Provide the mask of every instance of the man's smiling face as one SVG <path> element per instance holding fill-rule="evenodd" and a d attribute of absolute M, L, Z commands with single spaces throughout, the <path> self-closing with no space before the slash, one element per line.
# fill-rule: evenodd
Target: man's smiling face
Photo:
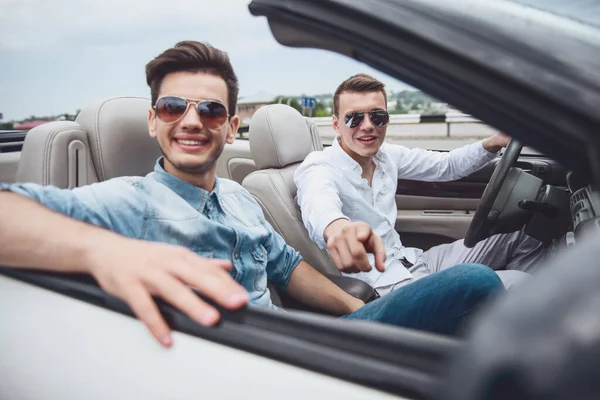
<path fill-rule="evenodd" d="M 167 123 L 159 118 L 155 109 L 149 111 L 149 125 L 150 135 L 156 138 L 163 154 L 165 159 L 164 166 L 166 171 L 180 177 L 187 174 L 203 174 L 207 172 L 216 170 L 216 162 L 221 154 L 226 143 L 233 143 L 239 123 L 239 118 L 226 116 L 223 120 L 222 125 L 215 127 L 208 126 L 207 121 L 202 119 L 197 111 L 195 103 L 189 105 L 183 116 L 177 121 L 173 123 Z M 227 110 L 228 90 L 225 81 L 219 76 L 202 72 L 183 72 L 171 72 L 164 77 L 158 95 L 158 99 L 165 96 L 174 96 L 194 102 L 213 100 L 225 105 L 225 114 L 233 114 L 236 110 Z"/>
<path fill-rule="evenodd" d="M 361 164 L 371 159 L 377 152 L 385 139 L 387 124 L 383 126 L 378 126 L 372 122 L 368 112 L 379 110 L 387 110 L 386 99 L 381 91 L 375 91 L 373 92 L 342 92 L 339 97 L 339 114 L 333 116 L 333 124 L 335 131 L 339 134 L 341 147 L 354 159 Z M 351 127 L 345 123 L 345 116 L 357 112 L 364 113 L 364 118 L 357 127 Z"/>

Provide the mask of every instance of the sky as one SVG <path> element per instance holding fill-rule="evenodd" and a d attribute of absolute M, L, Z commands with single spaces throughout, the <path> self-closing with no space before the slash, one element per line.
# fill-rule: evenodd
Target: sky
<path fill-rule="evenodd" d="M 333 93 L 337 85 L 352 74 L 365 72 L 381 79 L 391 91 L 407 88 L 403 83 L 352 59 L 325 50 L 290 48 L 279 44 L 273 37 L 265 18 L 252 16 L 248 10 L 248 0 L 0 0 L 0 110 L 4 121 L 19 120 L 34 115 L 39 116 L 72 113 L 99 98 L 125 95 L 149 97 L 144 70 L 147 62 L 180 40 L 204 41 L 228 52 L 239 79 L 241 96 L 249 96 L 261 91 L 276 94 L 291 95 Z"/>

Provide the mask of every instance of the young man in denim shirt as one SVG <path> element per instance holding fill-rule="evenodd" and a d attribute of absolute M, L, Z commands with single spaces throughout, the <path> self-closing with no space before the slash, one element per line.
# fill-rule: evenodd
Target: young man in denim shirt
<path fill-rule="evenodd" d="M 267 279 L 299 301 L 349 319 L 369 320 L 454 335 L 468 312 L 502 288 L 501 282 L 491 270 L 477 265 L 462 266 L 434 275 L 367 305 L 342 290 L 306 263 L 267 223 L 259 206 L 248 192 L 232 180 L 216 178 L 216 162 L 226 144 L 234 141 L 240 121 L 235 112 L 239 84 L 226 53 L 202 43 L 185 41 L 161 54 L 146 65 L 147 81 L 151 89 L 152 107 L 148 114 L 149 134 L 157 140 L 163 154 L 156 162 L 154 171 L 144 177 L 121 177 L 71 190 L 33 184 L 0 184 L 0 259 L 4 265 L 24 268 L 33 267 L 57 271 L 91 273 L 106 291 L 124 300 L 164 346 L 172 345 L 171 335 L 151 296 L 160 296 L 201 324 L 209 326 L 218 322 L 219 313 L 193 293 L 190 286 L 227 309 L 237 309 L 248 303 L 260 307 L 274 308 L 267 285 Z"/>

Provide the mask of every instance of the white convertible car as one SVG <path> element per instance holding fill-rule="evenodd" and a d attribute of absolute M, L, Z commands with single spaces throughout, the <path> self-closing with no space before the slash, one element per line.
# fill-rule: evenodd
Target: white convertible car
<path fill-rule="evenodd" d="M 165 303 L 156 300 L 175 332 L 175 346 L 168 350 L 161 348 L 123 302 L 103 292 L 89 276 L 65 275 L 0 268 L 0 400 L 161 399 L 464 399 L 600 399 L 600 245 L 600 56 L 600 8 L 595 1 L 519 0 L 452 0 L 254 0 L 248 5 L 252 15 L 267 19 L 274 36 L 283 46 L 323 48 L 359 60 L 453 105 L 515 138 L 502 157 L 472 176 L 454 182 L 436 183 L 398 182 L 398 228 L 406 244 L 425 248 L 462 237 L 471 245 L 495 232 L 524 229 L 547 244 L 550 257 L 529 282 L 488 307 L 473 324 L 466 338 L 455 339 L 370 323 L 349 323 L 306 309 L 273 291 L 274 301 L 293 312 L 275 313 L 248 309 L 226 313 L 218 327 L 205 329 Z M 123 175 L 146 175 L 160 151 L 147 134 L 146 115 L 150 100 L 139 98 L 112 98 L 84 107 L 76 120 L 47 123 L 28 131 L 19 153 L 14 141 L 0 141 L 0 177 L 70 188 Z M 310 242 L 299 219 L 291 175 L 303 157 L 283 158 L 277 153 L 308 139 L 311 151 L 323 149 L 317 127 L 282 105 L 263 109 L 251 120 L 249 136 L 226 147 L 217 174 L 243 183 L 259 201 L 270 222 L 307 260 L 348 291 L 369 301 L 374 293 L 351 279 L 341 279 L 327 256 Z M 521 143 L 538 151 L 521 154 Z M 264 117 L 276 122 L 266 128 Z M 277 145 L 266 145 L 266 135 Z"/>

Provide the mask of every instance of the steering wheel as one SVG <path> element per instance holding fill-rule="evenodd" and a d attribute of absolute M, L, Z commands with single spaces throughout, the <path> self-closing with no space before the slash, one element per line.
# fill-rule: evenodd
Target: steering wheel
<path fill-rule="evenodd" d="M 470 224 L 464 240 L 464 245 L 469 248 L 473 247 L 482 240 L 490 236 L 493 231 L 494 224 L 500 212 L 492 208 L 504 183 L 511 168 L 517 161 L 523 147 L 521 143 L 512 137 L 500 160 L 497 164 L 490 180 L 486 187 L 482 196 L 478 207 Z"/>

